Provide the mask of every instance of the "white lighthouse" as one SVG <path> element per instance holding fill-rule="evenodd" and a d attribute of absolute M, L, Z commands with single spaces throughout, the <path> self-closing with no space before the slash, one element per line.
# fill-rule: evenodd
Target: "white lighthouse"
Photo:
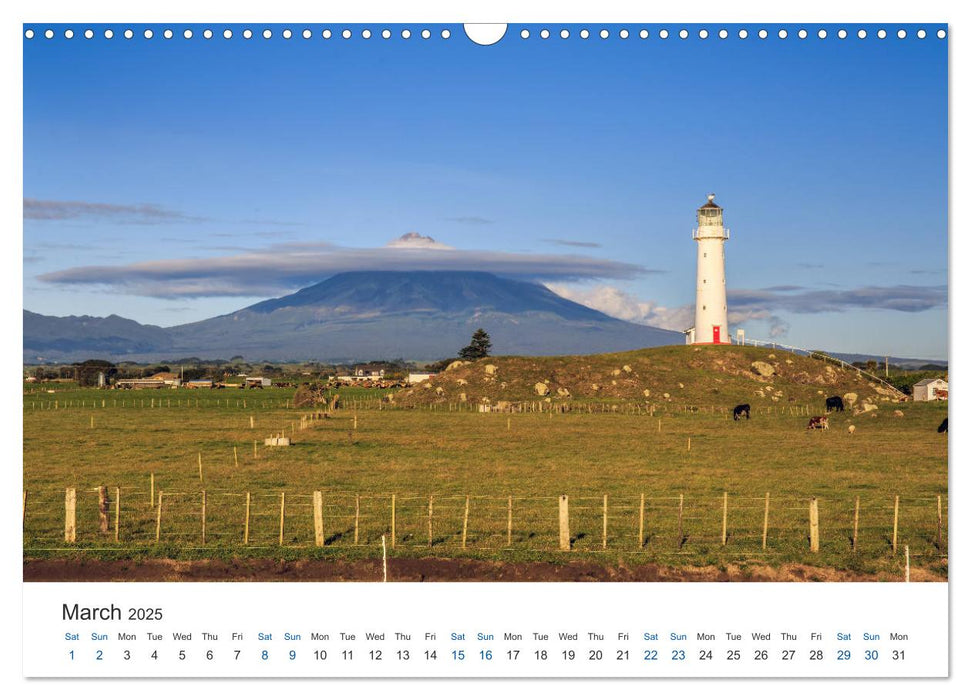
<path fill-rule="evenodd" d="M 695 326 L 688 331 L 688 343 L 693 344 L 729 344 L 730 340 L 727 319 L 727 308 L 724 246 L 730 231 L 723 226 L 723 209 L 714 203 L 714 194 L 708 194 L 708 201 L 697 210 L 698 228 L 691 233 L 697 244 L 697 270 Z"/>

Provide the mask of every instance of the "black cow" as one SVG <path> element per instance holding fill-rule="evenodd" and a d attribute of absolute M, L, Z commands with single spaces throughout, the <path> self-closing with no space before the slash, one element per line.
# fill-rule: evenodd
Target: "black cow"
<path fill-rule="evenodd" d="M 826 398 L 825 403 L 827 412 L 834 410 L 840 412 L 844 412 L 844 404 L 842 398 L 839 396 L 834 396 Z"/>
<path fill-rule="evenodd" d="M 733 420 L 737 421 L 743 414 L 746 419 L 750 419 L 750 404 L 741 404 L 734 407 L 733 412 Z"/>
<path fill-rule="evenodd" d="M 939 433 L 947 433 L 948 431 L 948 420 L 949 419 L 945 418 L 938 428 L 937 431 Z"/>

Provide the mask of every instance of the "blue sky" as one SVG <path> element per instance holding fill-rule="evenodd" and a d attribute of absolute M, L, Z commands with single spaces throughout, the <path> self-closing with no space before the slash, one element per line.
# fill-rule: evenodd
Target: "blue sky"
<path fill-rule="evenodd" d="M 170 24 L 176 38 L 124 38 L 118 26 L 115 38 L 36 38 L 24 41 L 24 304 L 29 310 L 53 315 L 113 313 L 162 326 L 198 320 L 288 292 L 339 270 L 402 266 L 478 268 L 540 280 L 565 295 L 629 320 L 679 329 L 690 322 L 694 291 L 694 210 L 714 191 L 733 235 L 727 245 L 730 322 L 755 336 L 806 347 L 924 357 L 947 356 L 947 40 L 929 38 L 866 38 L 815 37 L 819 25 L 806 25 L 811 37 L 779 39 L 771 24 L 768 38 L 714 38 L 658 38 L 659 27 L 646 25 L 651 37 L 612 38 L 567 39 L 540 39 L 538 25 L 524 41 L 515 25 L 496 46 L 476 47 L 453 25 L 450 38 L 394 38 L 362 37 L 321 39 L 321 26 L 311 25 L 313 38 L 241 38 L 238 25 L 232 38 L 182 39 L 182 26 Z M 435 240 L 406 248 L 387 245 L 409 231 Z"/>

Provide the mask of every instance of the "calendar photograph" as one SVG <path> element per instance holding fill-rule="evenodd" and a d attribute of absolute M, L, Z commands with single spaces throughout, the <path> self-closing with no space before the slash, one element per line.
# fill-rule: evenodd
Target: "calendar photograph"
<path fill-rule="evenodd" d="M 23 578 L 25 582 L 946 582 L 948 578 L 948 38 L 938 25 L 608 24 L 174 24 L 26 24 L 23 28 Z"/>

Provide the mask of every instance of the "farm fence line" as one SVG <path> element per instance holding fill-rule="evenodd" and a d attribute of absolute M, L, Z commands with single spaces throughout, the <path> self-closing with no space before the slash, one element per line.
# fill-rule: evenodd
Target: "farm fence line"
<path fill-rule="evenodd" d="M 401 406 L 379 398 L 343 400 L 337 409 L 326 409 L 322 405 L 315 407 L 304 407 L 304 410 L 327 410 L 336 414 L 358 411 L 419 411 L 443 413 L 499 413 L 522 414 L 587 414 L 592 415 L 611 414 L 649 416 L 676 414 L 718 415 L 732 420 L 732 407 L 712 404 L 664 403 L 631 400 L 622 402 L 592 401 L 560 401 L 548 403 L 543 401 L 511 401 L 492 404 L 482 404 L 470 401 L 462 402 L 438 402 Z M 261 409 L 295 409 L 290 399 L 269 400 L 225 399 L 167 399 L 150 397 L 146 399 L 82 399 L 31 401 L 24 401 L 24 411 L 54 411 L 116 408 L 121 409 L 148 409 L 218 408 L 248 410 Z M 781 403 L 777 405 L 751 407 L 752 415 L 809 416 L 825 413 L 823 408 L 802 403 Z"/>
<path fill-rule="evenodd" d="M 820 350 L 810 350 L 803 348 L 770 341 L 747 338 L 743 337 L 740 344 L 736 338 L 736 343 L 743 346 L 761 347 L 784 350 L 791 353 L 816 359 L 839 366 L 846 370 L 856 372 L 859 377 L 865 376 L 871 381 L 877 382 L 892 391 L 894 396 L 898 398 L 907 398 L 906 394 L 885 379 L 834 356 Z"/>
<path fill-rule="evenodd" d="M 906 544 L 910 557 L 943 558 L 947 556 L 947 496 L 852 496 L 821 499 L 805 495 L 648 493 L 582 495 L 362 494 L 322 490 L 310 493 L 281 490 L 239 491 L 172 491 L 158 488 L 153 475 L 148 490 L 130 487 L 45 489 L 23 492 L 24 547 L 45 548 L 166 544 L 193 547 L 374 547 L 385 536 L 390 548 L 503 550 L 520 548 L 538 551 L 597 551 L 669 553 L 718 549 L 739 554 L 802 551 L 896 556 Z"/>

